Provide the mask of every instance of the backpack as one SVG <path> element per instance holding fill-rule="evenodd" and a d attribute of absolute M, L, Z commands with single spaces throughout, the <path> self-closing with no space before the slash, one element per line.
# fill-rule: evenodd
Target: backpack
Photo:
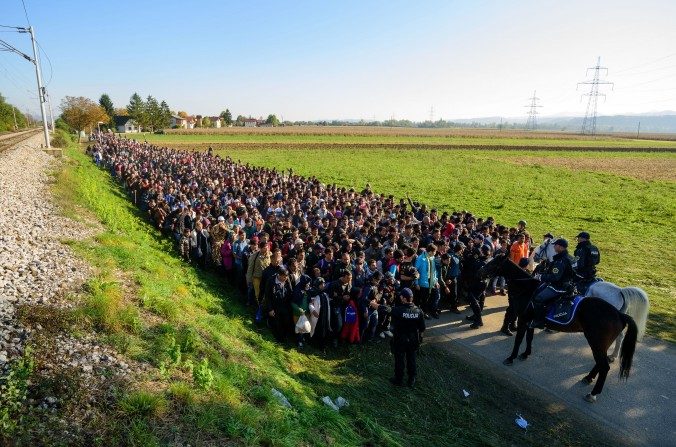
<path fill-rule="evenodd" d="M 345 313 L 345 324 L 355 324 L 357 321 L 357 313 L 353 305 L 349 304 L 346 308 Z"/>

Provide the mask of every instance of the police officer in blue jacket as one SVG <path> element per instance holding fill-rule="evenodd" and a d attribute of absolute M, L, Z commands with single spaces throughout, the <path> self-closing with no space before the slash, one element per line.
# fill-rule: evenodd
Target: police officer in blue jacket
<path fill-rule="evenodd" d="M 535 275 L 535 278 L 543 282 L 537 290 L 533 299 L 534 309 L 534 318 L 530 326 L 533 328 L 544 328 L 547 305 L 552 303 L 562 296 L 572 292 L 574 275 L 571 258 L 567 251 L 568 243 L 566 239 L 559 239 L 554 242 L 555 250 L 557 254 L 553 256 L 553 260 L 549 265 L 545 273 Z"/>
<path fill-rule="evenodd" d="M 394 335 L 391 342 L 391 346 L 395 361 L 395 376 L 389 380 L 396 386 L 403 386 L 404 367 L 408 370 L 408 386 L 412 388 L 415 384 L 417 370 L 416 367 L 416 355 L 422 339 L 422 333 L 426 330 L 424 314 L 423 311 L 413 304 L 413 292 L 408 288 L 403 288 L 400 293 L 401 303 L 392 310 L 392 321 L 394 328 Z"/>

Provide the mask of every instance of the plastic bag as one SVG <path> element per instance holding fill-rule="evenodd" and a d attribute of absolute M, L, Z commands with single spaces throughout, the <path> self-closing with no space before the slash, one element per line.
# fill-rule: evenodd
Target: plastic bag
<path fill-rule="evenodd" d="M 311 325 L 309 321 L 305 315 L 304 314 L 299 317 L 299 318 L 295 326 L 295 333 L 299 334 L 303 334 L 310 333 L 311 329 Z"/>

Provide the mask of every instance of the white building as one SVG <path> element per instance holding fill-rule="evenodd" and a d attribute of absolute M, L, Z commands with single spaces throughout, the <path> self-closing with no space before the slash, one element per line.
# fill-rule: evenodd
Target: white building
<path fill-rule="evenodd" d="M 141 131 L 138 125 L 128 116 L 121 116 L 117 115 L 119 116 L 114 116 L 114 120 L 116 131 L 120 133 L 137 133 Z"/>

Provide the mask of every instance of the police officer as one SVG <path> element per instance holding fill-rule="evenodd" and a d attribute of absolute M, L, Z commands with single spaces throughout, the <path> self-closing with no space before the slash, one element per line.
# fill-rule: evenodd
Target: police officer
<path fill-rule="evenodd" d="M 574 252 L 575 261 L 573 265 L 575 274 L 575 281 L 577 290 L 579 294 L 585 294 L 589 286 L 594 280 L 596 276 L 596 266 L 600 261 L 600 253 L 598 248 L 591 243 L 589 233 L 582 231 L 577 236 L 578 243 Z"/>
<path fill-rule="evenodd" d="M 414 387 L 416 378 L 416 354 L 421 342 L 422 334 L 425 330 L 425 320 L 423 311 L 413 304 L 413 292 L 408 288 L 403 288 L 400 293 L 401 303 L 392 310 L 392 321 L 394 328 L 394 335 L 391 342 L 391 346 L 395 361 L 395 376 L 390 379 L 391 383 L 396 386 L 403 386 L 404 369 L 405 365 L 408 371 L 408 387 Z"/>
<path fill-rule="evenodd" d="M 550 265 L 545 273 L 535 275 L 535 278 L 543 282 L 537 290 L 533 299 L 534 307 L 534 318 L 530 326 L 532 328 L 544 328 L 545 320 L 546 306 L 565 294 L 572 292 L 574 275 L 571 259 L 567 250 L 568 244 L 567 240 L 561 238 L 554 242 L 554 247 L 556 252 Z"/>

